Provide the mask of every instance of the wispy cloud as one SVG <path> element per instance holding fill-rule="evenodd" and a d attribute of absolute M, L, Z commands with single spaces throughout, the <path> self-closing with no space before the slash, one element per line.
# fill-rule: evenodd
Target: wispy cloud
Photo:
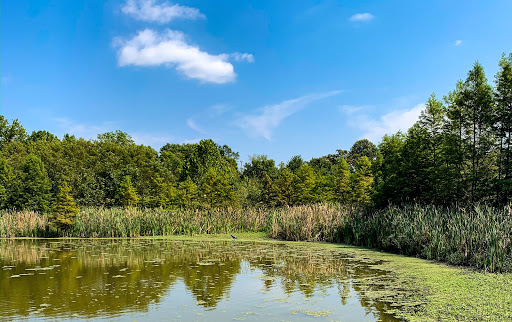
<path fill-rule="evenodd" d="M 405 132 L 417 121 L 421 111 L 425 108 L 425 104 L 419 104 L 410 109 L 397 110 L 381 116 L 377 119 L 372 119 L 365 115 L 359 115 L 350 121 L 364 131 L 361 137 L 368 139 L 371 141 L 376 142 L 380 141 L 385 134 L 393 134 L 399 131 Z"/>
<path fill-rule="evenodd" d="M 145 29 L 129 40 L 123 40 L 119 38 L 114 40 L 114 46 L 119 47 L 118 54 L 118 62 L 119 66 L 135 65 L 136 66 L 158 66 L 163 65 L 169 67 L 174 67 L 188 77 L 201 80 L 201 81 L 221 84 L 234 81 L 236 77 L 233 66 L 228 60 L 231 56 L 228 54 L 212 55 L 199 49 L 198 47 L 188 44 L 183 33 L 168 29 L 164 33 L 159 33 L 149 29 Z M 243 54 L 237 53 L 237 55 L 251 55 L 249 54 Z"/>
<path fill-rule="evenodd" d="M 206 131 L 196 124 L 194 120 L 192 118 L 188 118 L 186 122 L 189 127 L 193 130 L 202 134 L 206 135 L 207 133 L 207 131 Z"/>
<path fill-rule="evenodd" d="M 149 22 L 154 22 L 164 24 L 176 19 L 198 19 L 205 18 L 205 15 L 201 13 L 198 9 L 179 5 L 180 4 L 173 4 L 166 1 L 159 4 L 154 0 L 128 0 L 125 5 L 121 8 L 122 12 L 138 20 Z"/>
<path fill-rule="evenodd" d="M 343 105 L 339 107 L 339 109 L 340 111 L 346 114 L 351 115 L 374 107 L 375 106 L 369 105 Z"/>
<path fill-rule="evenodd" d="M 454 43 L 455 46 L 459 46 L 462 45 L 463 41 L 462 43 L 462 40 L 456 40 Z"/>
<path fill-rule="evenodd" d="M 252 136 L 258 137 L 261 136 L 268 140 L 271 140 L 273 130 L 279 126 L 283 120 L 302 109 L 312 102 L 332 96 L 337 95 L 342 92 L 340 90 L 308 95 L 293 99 L 287 100 L 277 104 L 266 106 L 261 108 L 259 113 L 251 115 L 246 115 L 238 119 L 234 124 L 244 129 Z"/>
<path fill-rule="evenodd" d="M 367 22 L 371 21 L 374 17 L 371 13 L 359 13 L 352 15 L 349 19 L 350 21 L 355 22 Z"/>
<path fill-rule="evenodd" d="M 237 62 L 246 61 L 252 63 L 254 62 L 254 57 L 252 54 L 246 53 L 242 53 L 236 52 L 229 55 Z"/>
<path fill-rule="evenodd" d="M 226 104 L 218 104 L 211 106 L 209 109 L 210 113 L 208 113 L 212 116 L 219 116 L 225 113 L 231 109 L 231 106 Z"/>

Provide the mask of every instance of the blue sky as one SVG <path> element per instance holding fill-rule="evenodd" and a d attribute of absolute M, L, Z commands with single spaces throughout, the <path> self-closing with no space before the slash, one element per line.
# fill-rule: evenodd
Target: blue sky
<path fill-rule="evenodd" d="M 357 140 L 365 137 L 377 143 L 384 134 L 406 129 L 415 122 L 423 104 L 432 92 L 441 97 L 454 88 L 457 80 L 463 79 L 476 60 L 484 66 L 488 79 L 492 82 L 502 53 L 512 51 L 512 1 L 244 1 L 163 1 L 159 0 L 103 1 L 18 1 L 0 2 L 0 113 L 10 119 L 18 118 L 28 131 L 44 129 L 60 136 L 66 133 L 93 139 L 97 134 L 118 129 L 130 133 L 137 143 L 150 145 L 157 149 L 166 143 L 196 142 L 208 137 L 239 152 L 244 162 L 252 154 L 265 154 L 279 162 L 300 154 L 306 159 L 349 148 Z"/>

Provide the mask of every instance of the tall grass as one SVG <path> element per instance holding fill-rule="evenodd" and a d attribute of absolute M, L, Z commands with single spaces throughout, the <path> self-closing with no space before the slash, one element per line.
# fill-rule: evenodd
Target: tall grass
<path fill-rule="evenodd" d="M 446 208 L 429 205 L 414 204 L 398 207 L 394 205 L 379 211 L 366 211 L 362 209 L 338 206 L 316 205 L 277 210 L 272 215 L 272 225 L 269 233 L 270 237 L 291 240 L 317 240 L 350 244 L 370 247 L 398 253 L 446 262 L 451 264 L 477 267 L 491 272 L 502 271 L 512 271 L 512 204 L 499 208 L 487 206 L 477 206 L 470 208 L 453 207 Z"/>
<path fill-rule="evenodd" d="M 46 236 L 47 218 L 32 211 L 17 212 L 11 211 L 5 211 L 0 214 L 0 237 L 42 237 Z"/>
<path fill-rule="evenodd" d="M 266 230 L 267 218 L 264 210 L 255 208 L 246 211 L 235 209 L 183 210 L 168 210 L 160 208 L 151 209 L 131 208 L 124 209 L 120 208 L 86 208 L 76 219 L 75 225 L 69 230 L 64 232 L 64 236 L 85 237 L 127 237 L 196 234 L 213 234 L 234 232 L 258 232 Z"/>
<path fill-rule="evenodd" d="M 472 266 L 492 272 L 501 271 L 512 271 L 512 204 L 499 208 L 484 205 L 470 208 L 454 207 L 449 208 L 415 204 L 398 207 L 392 206 L 382 210 L 372 211 L 352 206 L 318 204 L 312 205 L 273 209 L 256 208 L 240 209 L 180 210 L 128 208 L 86 208 L 82 210 L 75 223 L 69 230 L 63 231 L 61 235 L 71 237 L 130 237 L 168 235 L 256 232 L 266 231 L 270 237 L 285 240 L 338 242 L 375 248 L 398 253 L 446 262 L 451 264 Z M 48 227 L 46 217 L 32 212 L 0 212 L 0 237 L 17 237 L 24 236 L 35 237 L 48 236 Z"/>

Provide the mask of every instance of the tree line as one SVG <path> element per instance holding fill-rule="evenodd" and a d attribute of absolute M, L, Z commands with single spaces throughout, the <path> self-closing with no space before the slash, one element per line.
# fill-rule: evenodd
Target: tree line
<path fill-rule="evenodd" d="M 127 133 L 118 131 L 101 134 L 93 141 L 66 134 L 62 139 L 46 131 L 34 131 L 29 135 L 17 119 L 10 122 L 0 114 L 0 209 L 25 209 L 54 214 L 54 223 L 66 225 L 66 217 L 58 214 L 76 213 L 77 206 L 108 207 L 125 206 L 199 208 L 247 207 L 252 206 L 279 207 L 324 202 L 336 202 L 378 206 L 415 201 L 441 205 L 485 203 L 504 204 L 512 200 L 512 53 L 501 58 L 493 87 L 487 81 L 482 66 L 476 62 L 464 81 L 457 82 L 456 87 L 441 100 L 432 94 L 418 120 L 407 132 L 385 135 L 377 146 L 365 139 L 359 140 L 348 150 L 338 149 L 335 153 L 305 161 L 298 155 L 279 165 L 264 155 L 253 155 L 247 163 L 238 166 L 239 155 L 226 145 L 220 145 L 210 140 L 203 140 L 196 144 L 167 144 L 158 151 L 148 146 L 137 145 Z"/>

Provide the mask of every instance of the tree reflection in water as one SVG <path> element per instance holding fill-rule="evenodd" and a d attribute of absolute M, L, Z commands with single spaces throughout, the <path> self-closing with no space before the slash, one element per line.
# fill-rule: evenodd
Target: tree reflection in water
<path fill-rule="evenodd" d="M 306 298 L 312 298 L 333 287 L 337 287 L 340 306 L 346 305 L 348 298 L 355 295 L 363 308 L 377 320 L 395 320 L 391 315 L 384 313 L 390 309 L 388 305 L 365 295 L 380 290 L 382 286 L 371 281 L 376 277 L 387 278 L 382 271 L 372 268 L 373 263 L 354 261 L 335 248 L 318 247 L 300 244 L 242 242 L 238 241 L 160 240 L 137 239 L 97 240 L 0 240 L 0 318 L 34 315 L 48 317 L 65 317 L 76 316 L 84 318 L 119 316 L 127 312 L 147 312 L 151 303 L 156 304 L 172 292 L 175 285 L 181 281 L 195 298 L 196 305 L 213 311 L 223 299 L 230 301 L 230 305 L 237 306 L 237 299 L 229 299 L 230 289 L 236 281 L 237 275 L 258 272 L 262 288 L 253 292 L 268 292 L 277 287 L 286 294 L 299 293 Z"/>

